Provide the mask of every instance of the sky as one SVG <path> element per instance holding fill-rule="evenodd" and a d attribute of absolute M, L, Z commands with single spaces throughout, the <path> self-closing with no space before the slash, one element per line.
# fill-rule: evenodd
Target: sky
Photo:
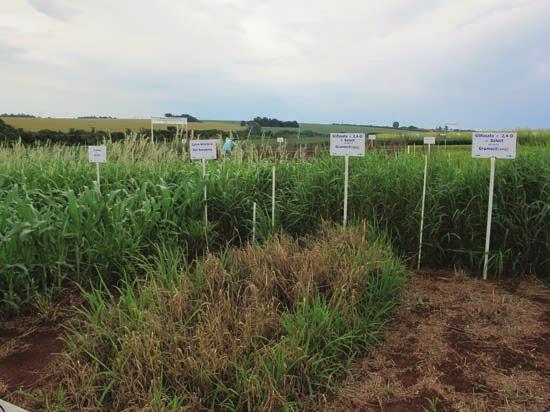
<path fill-rule="evenodd" d="M 145 118 L 158 115 L 188 113 L 202 119 L 248 120 L 258 115 L 303 122 L 391 125 L 394 120 L 403 125 L 430 127 L 454 123 L 461 128 L 498 129 L 522 127 L 550 127 L 550 0 L 211 0 L 0 0 L 0 112 L 20 112 L 56 117 L 95 115 Z"/>

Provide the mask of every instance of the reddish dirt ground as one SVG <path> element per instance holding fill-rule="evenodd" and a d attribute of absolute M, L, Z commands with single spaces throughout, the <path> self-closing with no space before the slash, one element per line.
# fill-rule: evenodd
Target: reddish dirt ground
<path fill-rule="evenodd" d="M 550 411 L 550 291 L 535 279 L 526 279 L 500 285 L 470 278 L 460 274 L 435 271 L 414 274 L 407 290 L 405 303 L 397 315 L 393 325 L 383 338 L 383 343 L 355 365 L 351 377 L 327 409 L 335 411 L 477 411 Z"/>
<path fill-rule="evenodd" d="M 73 289 L 66 289 L 58 298 L 56 304 L 45 300 L 36 302 L 31 315 L 18 317 L 5 321 L 0 321 L 0 398 L 15 401 L 19 404 L 19 399 L 15 393 L 19 388 L 27 391 L 44 386 L 51 374 L 51 369 L 57 354 L 63 351 L 64 345 L 62 340 L 63 334 L 63 324 L 74 315 L 73 308 L 82 305 L 83 301 L 81 296 Z"/>
<path fill-rule="evenodd" d="M 54 327 L 41 326 L 39 327 L 0 329 L 0 396 L 4 396 L 20 388 L 31 389 L 41 385 L 47 376 L 48 365 L 55 355 L 63 349 L 63 343 L 59 338 L 61 333 L 59 329 Z"/>

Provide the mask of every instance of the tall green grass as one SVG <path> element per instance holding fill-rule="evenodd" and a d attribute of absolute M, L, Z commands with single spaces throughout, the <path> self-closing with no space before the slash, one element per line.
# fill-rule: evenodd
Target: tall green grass
<path fill-rule="evenodd" d="M 296 235 L 312 232 L 323 219 L 341 222 L 343 206 L 343 159 L 325 156 L 283 160 L 259 159 L 256 150 L 243 144 L 231 159 L 208 163 L 208 177 L 204 179 L 200 164 L 185 160 L 182 142 L 152 145 L 136 139 L 108 145 L 108 164 L 101 165 L 101 193 L 95 185 L 95 168 L 87 162 L 86 149 L 60 146 L 0 148 L 0 299 L 4 310 L 16 311 L 32 302 L 37 294 L 54 293 L 73 280 L 81 284 L 97 281 L 100 274 L 108 284 L 115 284 L 134 268 L 136 256 L 156 256 L 158 244 L 176 245 L 188 257 L 202 255 L 208 248 L 213 251 L 223 249 L 227 243 L 242 244 L 250 239 L 253 201 L 259 206 L 259 240 L 270 236 L 271 166 L 277 164 L 277 230 Z M 521 148 L 515 161 L 497 161 L 490 267 L 492 274 L 533 273 L 546 277 L 550 268 L 550 151 L 545 148 Z M 430 161 L 424 239 L 423 265 L 462 266 L 475 272 L 480 270 L 485 233 L 489 172 L 489 160 L 470 159 L 469 153 L 434 151 Z M 413 259 L 417 250 L 423 163 L 422 156 L 373 152 L 362 158 L 351 159 L 349 213 L 352 220 L 365 220 L 388 233 L 394 246 L 405 257 Z M 208 188 L 208 226 L 203 225 L 203 184 Z"/>

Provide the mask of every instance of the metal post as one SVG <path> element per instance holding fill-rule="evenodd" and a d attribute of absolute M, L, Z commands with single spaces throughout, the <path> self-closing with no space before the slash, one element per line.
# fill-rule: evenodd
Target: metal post
<path fill-rule="evenodd" d="M 272 211 L 271 209 L 272 215 L 272 228 L 276 227 L 275 226 L 275 205 L 276 199 L 275 201 L 276 191 L 276 168 L 274 165 L 272 168 Z"/>
<path fill-rule="evenodd" d="M 208 223 L 208 218 L 207 199 L 207 193 L 206 174 L 206 160 L 202 159 L 203 172 L 203 176 L 205 180 L 204 187 L 204 211 L 205 225 L 209 224 Z"/>
<path fill-rule="evenodd" d="M 252 238 L 252 242 L 255 243 L 256 239 L 256 209 L 257 205 L 255 201 L 253 204 L 253 219 Z"/>
<path fill-rule="evenodd" d="M 98 162 L 96 162 L 96 179 L 98 187 L 98 190 L 100 190 L 100 167 Z"/>
<path fill-rule="evenodd" d="M 349 171 L 349 156 L 345 156 L 345 171 L 344 192 L 344 201 L 343 222 L 343 226 L 345 230 L 347 222 L 348 206 L 348 193 Z"/>
<path fill-rule="evenodd" d="M 487 222 L 486 235 L 486 239 L 484 255 L 483 280 L 487 280 L 488 265 L 490 242 L 491 229 L 492 219 L 493 197 L 494 191 L 494 184 L 495 170 L 496 158 L 492 156 L 491 160 L 490 179 L 489 190 L 488 211 Z"/>
<path fill-rule="evenodd" d="M 426 155 L 425 158 L 424 172 L 423 189 L 421 205 L 421 219 L 420 224 L 419 243 L 419 247 L 417 267 L 418 271 L 420 269 L 422 252 L 423 233 L 424 219 L 425 205 L 425 201 L 427 185 L 427 176 L 428 158 Z"/>

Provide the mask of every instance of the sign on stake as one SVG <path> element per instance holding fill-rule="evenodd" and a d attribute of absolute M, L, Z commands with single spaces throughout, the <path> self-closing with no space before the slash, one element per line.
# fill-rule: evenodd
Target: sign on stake
<path fill-rule="evenodd" d="M 88 153 L 89 163 L 96 163 L 96 181 L 100 191 L 100 169 L 99 164 L 107 162 L 107 151 L 105 145 L 101 145 L 99 146 L 88 146 Z"/>
<path fill-rule="evenodd" d="M 374 144 L 374 140 L 376 140 L 376 134 L 369 134 L 367 137 L 370 142 L 370 143 L 371 148 Z"/>
<path fill-rule="evenodd" d="M 428 145 L 428 154 L 430 154 L 431 149 L 431 145 L 435 145 L 436 141 L 436 138 L 434 137 L 424 137 L 424 145 Z"/>
<path fill-rule="evenodd" d="M 515 159 L 516 155 L 517 133 L 495 133 L 475 132 L 472 136 L 472 157 L 477 158 L 491 158 L 491 163 L 489 189 L 488 210 L 487 215 L 486 238 L 484 254 L 483 275 L 483 280 L 487 279 L 492 218 L 492 214 L 494 191 L 494 185 L 496 161 L 497 158 L 506 159 Z"/>
<path fill-rule="evenodd" d="M 206 160 L 217 160 L 217 145 L 218 141 L 214 139 L 208 140 L 195 140 L 190 142 L 190 156 L 191 160 L 201 160 L 202 164 L 204 183 L 204 211 L 205 229 L 208 224 L 207 189 L 207 185 L 206 181 L 207 177 L 207 171 Z"/>
<path fill-rule="evenodd" d="M 185 125 L 186 135 L 188 134 L 188 122 L 186 117 L 151 117 L 151 142 L 154 143 L 154 124 L 171 125 L 176 125 L 176 127 L 179 125 Z"/>
<path fill-rule="evenodd" d="M 344 189 L 344 201 L 343 222 L 343 226 L 345 229 L 347 223 L 348 207 L 349 166 L 349 156 L 358 157 L 365 157 L 365 133 L 330 133 L 330 152 L 331 156 L 345 156 Z"/>

